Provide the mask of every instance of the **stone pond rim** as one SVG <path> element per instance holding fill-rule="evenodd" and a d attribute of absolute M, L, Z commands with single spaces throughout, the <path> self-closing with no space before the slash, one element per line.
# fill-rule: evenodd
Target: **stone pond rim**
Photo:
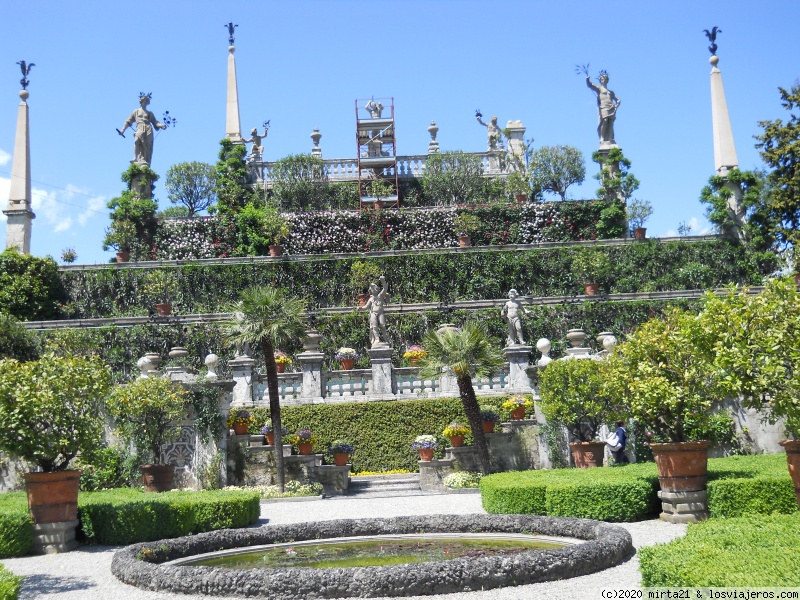
<path fill-rule="evenodd" d="M 131 545 L 116 552 L 111 567 L 113 574 L 122 581 L 143 589 L 175 593 L 274 598 L 280 600 L 345 597 L 415 596 L 499 588 L 568 578 L 593 573 L 619 564 L 634 554 L 630 533 L 621 527 L 593 520 L 525 515 L 492 515 L 475 514 L 402 517 L 383 519 L 338 520 L 224 530 L 173 539 Z M 222 568 L 193 566 L 166 566 L 161 563 L 188 556 L 226 549 L 303 540 L 409 533 L 460 533 L 486 532 L 532 533 L 581 539 L 584 543 L 553 550 L 541 550 L 508 556 L 494 556 L 389 566 L 333 569 L 312 569 L 302 568 L 235 570 Z"/>

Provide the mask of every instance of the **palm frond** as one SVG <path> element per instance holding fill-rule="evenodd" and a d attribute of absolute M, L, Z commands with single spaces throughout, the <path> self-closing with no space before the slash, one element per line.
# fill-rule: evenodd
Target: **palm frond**
<path fill-rule="evenodd" d="M 490 376 L 500 368 L 504 362 L 504 357 L 501 349 L 492 346 L 483 325 L 476 322 L 467 322 L 460 330 L 448 329 L 441 332 L 429 331 L 424 338 L 423 344 L 428 354 L 423 362 L 422 377 L 438 377 L 443 368 L 448 368 L 457 376 L 464 374 L 480 377 Z"/>
<path fill-rule="evenodd" d="M 252 345 L 260 344 L 264 340 L 268 340 L 276 347 L 301 338 L 306 328 L 306 300 L 288 296 L 282 288 L 264 286 L 249 288 L 243 291 L 239 301 L 230 307 L 229 311 L 235 314 L 233 319 L 222 323 L 224 339 L 230 344 L 248 343 Z"/>

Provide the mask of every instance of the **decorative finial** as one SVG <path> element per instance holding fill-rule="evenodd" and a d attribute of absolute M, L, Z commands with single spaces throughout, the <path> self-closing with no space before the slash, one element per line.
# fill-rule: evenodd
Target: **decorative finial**
<path fill-rule="evenodd" d="M 716 26 L 715 26 L 710 30 L 703 30 L 706 36 L 711 44 L 708 48 L 712 56 L 715 56 L 717 51 L 718 46 L 715 42 L 717 34 L 723 31 Z"/>
<path fill-rule="evenodd" d="M 23 77 L 20 81 L 23 90 L 26 90 L 29 83 L 27 76 L 29 75 L 31 68 L 36 65 L 33 63 L 28 64 L 23 60 L 16 63 L 20 66 Z"/>
<path fill-rule="evenodd" d="M 227 25 L 223 25 L 228 28 L 229 36 L 229 45 L 233 46 L 234 44 L 234 31 L 237 26 L 238 28 L 238 24 L 234 25 L 231 21 Z"/>

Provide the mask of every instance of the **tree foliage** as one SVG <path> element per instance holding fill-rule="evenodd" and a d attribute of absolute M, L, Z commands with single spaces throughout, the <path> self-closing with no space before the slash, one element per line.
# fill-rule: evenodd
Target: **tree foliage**
<path fill-rule="evenodd" d="M 599 164 L 601 169 L 594 177 L 602 185 L 597 191 L 598 198 L 604 200 L 609 204 L 617 200 L 625 202 L 629 199 L 640 185 L 639 181 L 630 171 L 631 161 L 625 157 L 619 148 L 613 148 L 606 153 L 598 151 L 593 154 L 593 161 Z"/>
<path fill-rule="evenodd" d="M 39 355 L 38 346 L 36 336 L 29 330 L 24 327 L 11 315 L 0 313 L 0 358 L 14 358 L 21 361 L 35 360 Z"/>
<path fill-rule="evenodd" d="M 159 177 L 150 167 L 133 164 L 121 176 L 122 181 L 126 183 L 127 189 L 118 197 L 110 199 L 106 207 L 110 209 L 111 225 L 107 228 L 103 244 L 103 250 L 107 250 L 111 247 L 134 252 L 137 258 L 143 258 L 151 246 L 157 226 L 156 214 L 158 206 L 157 202 L 146 194 L 148 186 L 151 191 Z"/>
<path fill-rule="evenodd" d="M 797 114 L 792 113 L 785 124 L 781 119 L 759 122 L 759 126 L 763 128 L 763 133 L 755 138 L 760 141 L 756 144 L 764 161 L 772 170 L 768 175 L 769 188 L 765 209 L 771 231 L 779 244 L 796 247 L 800 241 L 800 121 Z M 782 106 L 791 112 L 800 107 L 800 84 L 796 84 L 789 90 L 779 88 Z"/>
<path fill-rule="evenodd" d="M 214 166 L 200 162 L 184 162 L 171 166 L 167 172 L 165 184 L 169 199 L 172 204 L 185 206 L 188 210 L 189 217 L 206 210 L 216 202 L 217 171 Z"/>
<path fill-rule="evenodd" d="M 548 192 L 556 194 L 564 201 L 567 197 L 567 190 L 571 185 L 583 183 L 585 176 L 585 161 L 582 153 L 575 147 L 563 145 L 543 146 L 532 153 L 529 166 L 531 186 L 537 195 L 542 192 Z"/>
<path fill-rule="evenodd" d="M 13 455 L 35 462 L 46 472 L 65 470 L 75 456 L 101 444 L 103 429 L 102 407 L 104 398 L 108 390 L 109 375 L 107 367 L 98 359 L 88 359 L 80 357 L 57 357 L 49 353 L 39 360 L 21 363 L 13 359 L 0 359 L 0 435 L 0 448 Z"/>
<path fill-rule="evenodd" d="M 273 196 L 281 208 L 289 210 L 320 210 L 327 207 L 330 202 L 331 188 L 325 171 L 323 159 L 306 154 L 298 154 L 285 157 L 275 162 L 272 171 L 273 185 L 272 190 Z"/>
<path fill-rule="evenodd" d="M 12 247 L 0 253 L 0 313 L 10 314 L 20 320 L 48 320 L 59 316 L 61 304 L 67 300 L 59 275 L 58 266 L 51 257 L 40 258 L 21 254 Z"/>
<path fill-rule="evenodd" d="M 482 159 L 478 156 L 460 151 L 452 151 L 429 155 L 426 161 L 422 184 L 424 192 L 427 197 L 436 199 L 439 203 L 448 204 L 466 203 L 477 199 L 484 188 Z"/>
<path fill-rule="evenodd" d="M 706 212 L 707 218 L 722 234 L 731 239 L 736 239 L 740 236 L 746 242 L 752 244 L 755 249 L 768 249 L 774 241 L 774 234 L 767 208 L 767 191 L 764 174 L 756 171 L 742 171 L 733 168 L 726 177 L 712 176 L 708 184 L 701 190 L 700 201 L 707 205 Z M 729 185 L 738 186 L 742 193 L 742 197 L 739 202 L 744 213 L 746 223 L 740 232 L 736 217 L 729 203 L 734 194 Z"/>
<path fill-rule="evenodd" d="M 250 202 L 261 203 L 260 196 L 248 187 L 249 176 L 245 160 L 247 149 L 244 144 L 235 144 L 229 139 L 225 138 L 220 141 L 220 149 L 216 166 L 216 186 L 217 202 L 216 211 L 221 213 L 236 212 Z"/>

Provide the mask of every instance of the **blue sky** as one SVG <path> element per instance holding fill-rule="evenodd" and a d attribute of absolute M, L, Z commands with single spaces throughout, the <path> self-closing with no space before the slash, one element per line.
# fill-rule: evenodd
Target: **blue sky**
<path fill-rule="evenodd" d="M 36 63 L 30 75 L 31 154 L 34 195 L 32 254 L 57 256 L 68 245 L 78 251 L 78 263 L 105 263 L 112 255 L 101 250 L 102 233 L 109 222 L 105 202 L 123 189 L 120 177 L 133 155 L 131 135 L 124 140 L 114 132 L 136 106 L 139 91 L 152 92 L 151 110 L 160 118 L 166 110 L 178 119 L 177 125 L 157 135 L 152 166 L 162 177 L 154 194 L 163 207 L 169 205 L 161 182 L 171 164 L 187 161 L 214 162 L 225 129 L 227 22 L 236 22 L 236 51 L 242 131 L 272 120 L 265 150 L 267 161 L 311 150 L 310 132 L 319 127 L 324 158 L 354 158 L 354 99 L 370 97 L 395 97 L 398 155 L 425 153 L 431 119 L 440 127 L 438 138 L 443 150 L 484 151 L 487 132 L 473 119 L 476 108 L 500 121 L 522 119 L 535 146 L 565 144 L 579 148 L 587 158 L 587 183 L 570 189 L 573 198 L 593 197 L 596 185 L 591 154 L 597 148 L 595 99 L 574 66 L 589 63 L 593 77 L 601 68 L 610 72 L 610 88 L 622 99 L 615 136 L 642 184 L 635 196 L 651 200 L 655 212 L 647 224 L 651 235 L 673 235 L 681 221 L 691 222 L 697 234 L 708 229 L 697 195 L 714 170 L 707 41 L 701 30 L 719 26 L 718 51 L 741 169 L 761 166 L 752 136 L 759 133 L 758 120 L 785 118 L 776 87 L 789 87 L 800 77 L 800 1 L 661 2 L 619 0 L 612 4 L 586 0 L 484 2 L 457 0 L 243 2 L 204 0 L 136 3 L 38 0 L 0 3 L 0 204 L 6 205 L 19 97 L 19 60 Z M 5 220 L 0 222 L 0 244 L 5 247 Z"/>

